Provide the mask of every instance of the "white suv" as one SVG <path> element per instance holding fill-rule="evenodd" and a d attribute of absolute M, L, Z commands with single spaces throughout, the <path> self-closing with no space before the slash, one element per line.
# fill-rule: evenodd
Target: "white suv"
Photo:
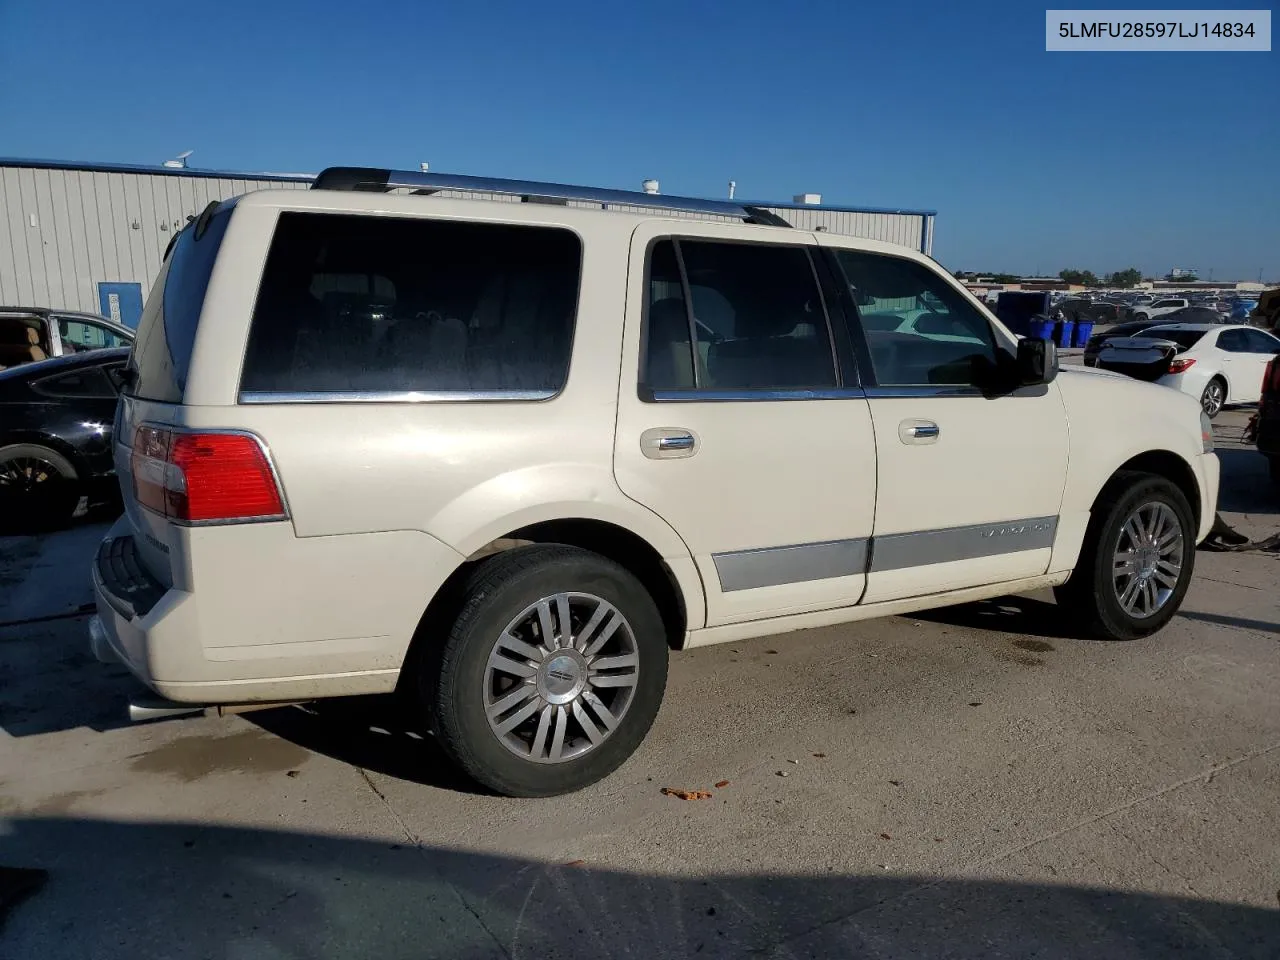
<path fill-rule="evenodd" d="M 1185 298 L 1167 298 L 1156 300 L 1149 304 L 1135 305 L 1132 314 L 1132 320 L 1140 321 L 1159 317 L 1190 306 L 1190 301 Z"/>
<path fill-rule="evenodd" d="M 485 786 L 512 795 L 549 795 L 577 789 L 610 773 L 642 742 L 664 695 L 668 651 L 1052 587 L 1084 627 L 1105 638 L 1134 638 L 1160 629 L 1178 609 L 1215 510 L 1219 467 L 1196 399 L 1113 374 L 1059 367 L 1050 343 L 1016 339 L 927 256 L 882 242 L 790 229 L 769 213 L 731 203 L 413 173 L 326 170 L 311 191 L 260 191 L 212 207 L 181 233 L 147 302 L 114 435 L 126 514 L 108 534 L 94 566 L 98 615 L 90 629 L 98 656 L 119 659 L 163 698 L 190 704 L 246 704 L 397 691 L 411 695 L 450 756 Z M 860 317 L 897 313 L 912 323 L 864 325 Z"/>

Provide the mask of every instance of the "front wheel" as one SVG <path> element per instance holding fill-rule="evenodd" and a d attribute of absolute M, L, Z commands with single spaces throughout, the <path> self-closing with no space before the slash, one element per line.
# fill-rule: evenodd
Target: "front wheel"
<path fill-rule="evenodd" d="M 1096 503 L 1076 569 L 1067 584 L 1054 589 L 1058 603 L 1079 620 L 1088 633 L 1105 639 L 1130 640 L 1156 633 L 1175 615 L 1187 591 L 1193 573 L 1196 531 L 1192 511 L 1184 494 L 1174 483 L 1155 475 L 1125 472 L 1118 475 Z"/>
<path fill-rule="evenodd" d="M 1206 385 L 1201 398 L 1201 406 L 1207 416 L 1212 420 L 1220 413 L 1225 402 L 1226 394 L 1225 384 L 1219 378 L 1214 378 Z"/>
<path fill-rule="evenodd" d="M 525 797 L 550 796 L 574 791 L 602 779 L 623 763 L 640 744 L 656 716 L 666 685 L 668 648 L 662 618 L 647 591 L 628 571 L 605 557 L 569 546 L 539 545 L 509 550 L 481 563 L 464 587 L 460 615 L 435 655 L 424 657 L 420 688 L 442 748 L 475 780 L 502 794 Z"/>

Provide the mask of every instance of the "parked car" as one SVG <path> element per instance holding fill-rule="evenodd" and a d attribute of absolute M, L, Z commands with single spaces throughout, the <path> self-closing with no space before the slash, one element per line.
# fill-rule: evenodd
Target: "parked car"
<path fill-rule="evenodd" d="M 1095 366 L 1170 387 L 1198 398 L 1206 415 L 1213 419 L 1226 404 L 1253 402 L 1259 400 L 1265 367 L 1280 351 L 1280 338 L 1248 326 L 1199 323 L 1152 326 L 1135 336 L 1111 339 L 1101 346 Z"/>
<path fill-rule="evenodd" d="M 669 651 L 1055 586 L 1066 615 L 1097 636 L 1132 639 L 1159 630 L 1178 610 L 1215 511 L 1219 470 L 1208 422 L 1193 399 L 1080 367 L 1059 371 L 1051 342 L 1013 337 L 957 281 L 921 252 L 883 242 L 789 228 L 774 215 L 738 204 L 544 184 L 349 168 L 323 171 L 309 191 L 262 191 L 211 206 L 179 234 L 146 303 L 120 409 L 116 462 L 127 513 L 108 533 L 91 571 L 98 605 L 89 636 L 99 657 L 119 660 L 171 705 L 292 701 L 397 690 L 414 701 L 446 753 L 481 784 L 510 795 L 553 795 L 586 786 L 613 771 L 645 737 L 664 695 Z M 867 328 L 861 311 L 895 304 L 945 319 L 945 331 Z M 525 203 L 391 193 L 466 190 L 550 201 Z M 626 211 L 572 208 L 557 201 L 628 206 Z"/>
<path fill-rule="evenodd" d="M 1268 459 L 1271 480 L 1280 488 L 1280 356 L 1270 361 L 1265 372 L 1255 428 L 1257 449 Z"/>
<path fill-rule="evenodd" d="M 1223 324 L 1229 322 L 1221 315 L 1215 309 L 1199 305 L 1193 305 L 1169 312 L 1152 322 L 1162 325 L 1185 324 Z"/>
<path fill-rule="evenodd" d="M 1149 305 L 1134 309 L 1132 319 L 1137 320 L 1152 319 L 1164 316 L 1166 314 L 1191 306 L 1190 300 L 1183 298 L 1163 298 L 1155 301 Z"/>
<path fill-rule="evenodd" d="M 0 369 L 88 350 L 132 345 L 135 336 L 133 331 L 104 317 L 90 314 L 40 308 L 0 307 Z"/>
<path fill-rule="evenodd" d="M 1086 366 L 1095 366 L 1098 354 L 1103 344 L 1113 339 L 1133 336 L 1151 327 L 1163 324 L 1162 320 L 1148 320 L 1139 321 L 1128 321 L 1118 324 L 1098 333 L 1093 334 L 1086 343 L 1083 357 L 1083 361 Z"/>
<path fill-rule="evenodd" d="M 129 349 L 87 351 L 0 370 L 0 516 L 10 520 L 19 516 L 43 523 L 69 520 L 82 495 L 94 500 L 104 495 L 114 498 L 116 489 L 112 451 L 113 421 Z"/>
<path fill-rule="evenodd" d="M 1076 322 L 1086 321 L 1101 324 L 1111 324 L 1123 322 L 1130 318 L 1130 311 L 1126 305 L 1112 302 L 1087 300 L 1076 297 L 1067 299 L 1056 307 L 1063 312 L 1066 319 Z"/>

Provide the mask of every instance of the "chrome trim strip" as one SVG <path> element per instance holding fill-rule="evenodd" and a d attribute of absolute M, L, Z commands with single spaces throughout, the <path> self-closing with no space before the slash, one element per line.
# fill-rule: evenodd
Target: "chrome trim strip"
<path fill-rule="evenodd" d="M 558 392 L 553 390 L 487 390 L 481 391 L 314 391 L 288 392 L 252 391 L 241 392 L 237 401 L 242 404 L 351 403 L 421 403 L 454 402 L 539 401 L 553 398 Z"/>
<path fill-rule="evenodd" d="M 983 397 L 982 391 L 975 387 L 967 385 L 893 385 L 889 386 L 868 386 L 864 388 L 867 399 L 935 398 L 940 397 Z"/>
<path fill-rule="evenodd" d="M 958 561 L 1053 547 L 1058 517 L 1051 516 L 1002 522 L 880 536 L 872 538 L 870 573 L 882 572 L 939 563 Z"/>
<path fill-rule="evenodd" d="M 661 390 L 652 391 L 652 402 L 712 402 L 820 400 L 864 399 L 863 388 L 826 388 L 815 390 Z"/>
<path fill-rule="evenodd" d="M 862 575 L 866 572 L 868 544 L 866 539 L 842 540 L 746 550 L 712 555 L 722 592 L 728 592 L 845 576 Z"/>

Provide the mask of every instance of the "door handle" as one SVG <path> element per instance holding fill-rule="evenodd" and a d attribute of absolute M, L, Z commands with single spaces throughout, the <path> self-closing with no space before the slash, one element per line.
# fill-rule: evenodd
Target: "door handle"
<path fill-rule="evenodd" d="M 684 428 L 654 428 L 642 432 L 640 443 L 643 455 L 651 459 L 669 459 L 693 456 L 698 446 L 698 438 L 692 431 Z"/>
<path fill-rule="evenodd" d="M 936 422 L 925 420 L 905 420 L 900 424 L 898 432 L 901 441 L 906 444 L 929 444 L 934 443 L 940 438 L 940 428 Z"/>

